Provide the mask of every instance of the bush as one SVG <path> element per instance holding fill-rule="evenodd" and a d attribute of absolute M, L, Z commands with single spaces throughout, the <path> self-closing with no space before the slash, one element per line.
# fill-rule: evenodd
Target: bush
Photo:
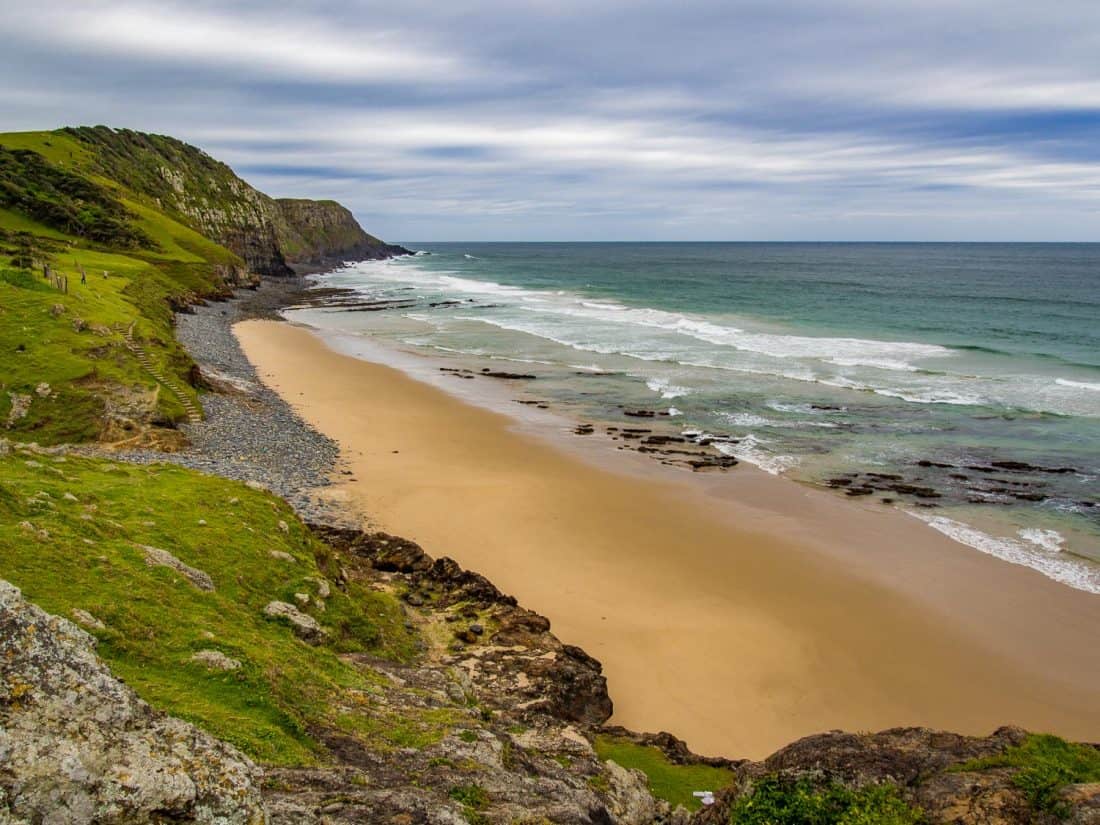
<path fill-rule="evenodd" d="M 1011 781 L 1024 793 L 1034 808 L 1064 817 L 1067 813 L 1057 799 L 1058 792 L 1068 784 L 1100 781 L 1100 751 L 1091 746 L 1071 743 L 1053 735 L 1033 733 L 1022 743 L 999 755 L 971 761 L 957 767 L 958 771 L 974 771 L 1002 767 L 1018 768 Z"/>
<path fill-rule="evenodd" d="M 835 781 L 821 786 L 806 778 L 789 779 L 773 775 L 758 781 L 750 793 L 739 798 L 731 809 L 730 825 L 913 825 L 924 821 L 920 811 L 912 808 L 900 797 L 897 787 L 891 784 L 870 785 L 857 789 L 850 789 Z"/>
<path fill-rule="evenodd" d="M 11 208 L 53 228 L 94 242 L 126 248 L 152 248 L 156 245 L 143 231 L 131 223 L 132 216 L 119 200 L 106 188 L 88 179 L 51 165 L 38 153 L 28 150 L 11 150 L 0 146 L 0 207 Z"/>

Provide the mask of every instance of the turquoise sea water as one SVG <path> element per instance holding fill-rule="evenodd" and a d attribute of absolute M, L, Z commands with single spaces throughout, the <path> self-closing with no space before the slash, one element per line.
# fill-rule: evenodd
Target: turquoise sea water
<path fill-rule="evenodd" d="M 622 405 L 672 413 L 661 421 L 693 436 L 718 434 L 731 440 L 712 447 L 776 473 L 858 494 L 877 504 L 883 497 L 970 546 L 1037 569 L 1067 584 L 1100 593 L 1100 248 L 1100 244 L 676 244 L 500 244 L 413 244 L 422 254 L 400 260 L 356 264 L 320 278 L 320 285 L 353 289 L 364 306 L 296 311 L 301 321 L 462 362 L 537 374 L 525 390 L 583 419 L 622 423 Z"/>

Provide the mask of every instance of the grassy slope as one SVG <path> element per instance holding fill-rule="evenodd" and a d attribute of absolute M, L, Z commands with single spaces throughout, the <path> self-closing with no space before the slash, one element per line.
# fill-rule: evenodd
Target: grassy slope
<path fill-rule="evenodd" d="M 641 770 L 648 778 L 652 794 L 675 805 L 682 805 L 689 810 L 697 810 L 701 805 L 700 801 L 692 796 L 693 791 L 716 791 L 729 785 L 734 777 L 730 770 L 703 765 L 678 765 L 672 762 L 656 747 L 641 745 L 611 736 L 601 735 L 596 738 L 595 747 L 601 760 L 611 760 L 623 767 Z"/>
<path fill-rule="evenodd" d="M 332 590 L 323 610 L 312 601 L 307 609 L 329 632 L 323 645 L 311 647 L 261 612 L 270 600 L 294 602 L 296 592 L 317 596 L 319 576 L 334 582 L 340 566 L 331 549 L 311 536 L 282 500 L 236 483 L 169 466 L 142 467 L 95 459 L 50 456 L 16 451 L 0 458 L 0 574 L 45 609 L 65 616 L 80 607 L 106 624 L 98 631 L 99 651 L 111 668 L 152 705 L 196 723 L 266 764 L 300 765 L 324 760 L 325 751 L 315 738 L 318 729 L 339 729 L 373 748 L 420 747 L 439 741 L 457 722 L 453 708 L 388 707 L 376 698 L 384 676 L 345 655 L 360 652 L 395 661 L 409 660 L 421 645 L 395 597 L 352 581 Z M 153 399 L 157 414 L 170 420 L 184 414 L 179 402 L 142 369 L 118 330 L 132 324 L 152 361 L 181 385 L 192 363 L 173 336 L 171 304 L 221 288 L 220 267 L 240 268 L 241 259 L 159 209 L 154 197 L 103 176 L 103 160 L 64 133 L 0 134 L 0 147 L 36 151 L 64 172 L 79 174 L 108 191 L 126 208 L 128 222 L 153 243 L 121 249 L 90 242 L 10 209 L 0 208 L 0 436 L 43 444 L 94 440 L 101 435 L 105 398 Z M 199 591 L 170 569 L 146 565 L 141 545 L 156 546 L 209 573 L 217 587 L 214 593 Z M 69 294 L 62 294 L 37 272 L 14 267 L 28 245 L 58 273 L 69 276 Z M 23 197 L 46 197 L 79 212 L 80 202 L 65 202 L 66 190 L 15 178 Z M 190 661 L 193 652 L 214 649 L 242 662 L 238 670 L 217 672 Z M 4 430 L 13 393 L 32 397 L 29 414 Z M 48 398 L 34 392 L 42 382 L 51 385 Z M 294 563 L 272 557 L 271 550 L 292 555 Z M 79 266 L 88 270 L 88 285 L 80 285 Z M 113 157 L 113 168 L 124 168 L 126 157 Z"/>
<path fill-rule="evenodd" d="M 184 412 L 176 398 L 157 384 L 122 345 L 121 335 L 96 334 L 91 328 L 127 327 L 136 320 L 135 332 L 154 363 L 183 387 L 191 362 L 172 335 L 170 303 L 197 294 L 211 294 L 223 285 L 219 267 L 240 265 L 240 261 L 227 250 L 161 212 L 145 199 L 90 171 L 94 159 L 83 145 L 62 133 L 0 134 L 0 147 L 34 150 L 51 162 L 113 190 L 133 216 L 132 223 L 156 243 L 156 248 L 119 250 L 96 245 L 7 209 L 0 209 L 0 231 L 5 231 L 11 244 L 16 232 L 29 232 L 38 251 L 58 273 L 69 276 L 69 295 L 63 295 L 40 278 L 33 282 L 13 272 L 13 257 L 0 251 L 0 305 L 0 420 L 6 419 L 11 403 L 9 392 L 28 394 L 43 381 L 59 392 L 55 399 L 32 402 L 30 415 L 15 424 L 11 437 L 47 444 L 95 439 L 100 428 L 96 413 L 102 411 L 105 386 L 135 388 L 140 393 L 155 393 L 156 414 L 166 420 L 179 420 Z M 73 317 L 85 321 L 89 329 L 79 333 L 72 328 Z M 89 271 L 88 285 L 80 286 L 79 266 Z M 56 318 L 50 311 L 56 303 L 66 310 Z"/>
<path fill-rule="evenodd" d="M 313 725 L 326 724 L 353 731 L 380 747 L 424 744 L 438 738 L 448 719 L 397 716 L 372 704 L 371 691 L 379 676 L 340 658 L 341 653 L 362 652 L 400 661 L 413 657 L 416 642 L 394 596 L 349 584 L 345 591 L 333 586 L 326 608 L 305 607 L 329 632 L 327 642 L 314 648 L 297 639 L 287 626 L 263 617 L 263 607 L 271 600 L 294 602 L 294 593 L 318 594 L 317 576 L 334 581 L 339 565 L 331 550 L 311 536 L 282 500 L 239 484 L 167 465 L 135 466 L 100 460 L 14 454 L 0 461 L 0 575 L 22 589 L 27 597 L 50 612 L 68 616 L 74 608 L 85 609 L 107 625 L 97 632 L 99 651 L 111 668 L 151 704 L 194 722 L 269 764 L 307 764 L 318 759 L 318 746 L 309 733 Z M 146 565 L 140 545 L 153 545 L 212 576 L 215 592 L 200 591 L 171 569 Z M 216 649 L 243 663 L 237 671 L 215 672 L 188 660 L 202 649 Z M 295 563 L 271 557 L 271 550 L 292 554 Z M 350 709 L 346 700 L 349 688 L 360 700 Z"/>

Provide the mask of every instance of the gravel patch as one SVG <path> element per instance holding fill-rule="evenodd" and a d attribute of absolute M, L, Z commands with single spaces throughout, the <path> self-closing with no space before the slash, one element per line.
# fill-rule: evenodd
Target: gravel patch
<path fill-rule="evenodd" d="M 166 462 L 244 482 L 257 482 L 287 500 L 305 521 L 359 527 L 363 520 L 344 506 L 318 497 L 317 493 L 331 484 L 331 476 L 337 469 L 338 445 L 303 421 L 278 394 L 264 386 L 230 330 L 236 322 L 252 318 L 279 319 L 278 310 L 295 302 L 307 284 L 301 278 L 276 281 L 268 280 L 257 290 L 243 291 L 231 300 L 194 307 L 190 312 L 177 314 L 176 335 L 217 390 L 200 396 L 206 417 L 202 423 L 180 425 L 192 445 L 178 454 L 145 450 L 110 453 L 113 458 L 143 464 Z"/>

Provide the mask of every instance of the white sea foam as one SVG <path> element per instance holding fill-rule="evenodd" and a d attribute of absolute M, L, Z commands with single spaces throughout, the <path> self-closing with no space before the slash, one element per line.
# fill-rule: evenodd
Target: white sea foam
<path fill-rule="evenodd" d="M 719 442 L 711 445 L 720 452 L 755 465 L 772 475 L 780 475 L 794 467 L 800 462 L 793 456 L 777 454 L 772 452 L 762 445 L 770 443 L 765 439 L 760 438 L 750 433 L 735 443 Z"/>
<path fill-rule="evenodd" d="M 693 392 L 690 388 L 674 385 L 668 379 L 660 378 L 653 378 L 646 380 L 646 385 L 650 390 L 659 394 L 662 399 L 672 399 L 685 396 Z"/>
<path fill-rule="evenodd" d="M 778 412 L 789 413 L 794 413 L 808 415 L 820 415 L 827 411 L 815 407 L 809 403 L 792 403 L 776 401 L 766 401 L 766 406 Z"/>
<path fill-rule="evenodd" d="M 364 262 L 324 277 L 331 283 L 361 290 L 412 289 L 432 298 L 442 295 L 488 299 L 494 306 L 491 312 L 468 314 L 461 320 L 479 322 L 541 338 L 578 351 L 620 355 L 648 362 L 663 362 L 813 383 L 892 398 L 916 404 L 1015 408 L 1078 416 L 1100 416 L 1095 399 L 1100 383 L 1037 375 L 983 376 L 943 370 L 931 375 L 923 368 L 925 359 L 961 358 L 961 352 L 937 345 L 906 341 L 799 335 L 749 328 L 752 324 L 716 318 L 708 319 L 677 312 L 625 305 L 608 298 L 594 298 L 562 290 L 531 289 L 469 277 L 470 273 L 431 269 L 411 257 L 380 262 Z M 433 315 L 455 318 L 444 309 Z"/>
<path fill-rule="evenodd" d="M 568 364 L 567 366 L 573 369 L 594 374 L 600 374 L 608 371 L 599 366 L 592 364 L 588 365 L 578 364 Z"/>
<path fill-rule="evenodd" d="M 964 523 L 943 516 L 914 512 L 909 513 L 940 532 L 961 543 L 1008 562 L 1029 567 L 1056 581 L 1084 591 L 1100 594 L 1100 566 L 1066 556 L 1058 551 L 1064 542 L 1060 534 L 1053 530 L 1027 529 L 1019 531 L 1018 538 L 992 536 Z"/>
<path fill-rule="evenodd" d="M 881 358 L 868 358 L 856 357 L 842 358 L 836 357 L 827 359 L 828 363 L 846 367 L 868 367 L 888 370 L 908 372 L 915 372 L 918 368 L 904 361 Z"/>
<path fill-rule="evenodd" d="M 1063 386 L 1100 392 L 1100 383 L 1095 383 L 1075 381 L 1067 379 L 1058 378 L 1054 380 L 1056 384 Z"/>
<path fill-rule="evenodd" d="M 1051 553 L 1060 553 L 1066 539 L 1054 529 L 1033 528 L 1026 528 L 1018 531 L 1018 535 L 1026 541 Z"/>
<path fill-rule="evenodd" d="M 716 414 L 734 426 L 741 427 L 750 427 L 773 426 L 779 423 L 755 414 L 742 412 L 736 413 L 718 411 Z"/>
<path fill-rule="evenodd" d="M 670 406 L 667 411 L 669 416 L 672 417 L 680 416 L 684 413 L 674 406 Z"/>

